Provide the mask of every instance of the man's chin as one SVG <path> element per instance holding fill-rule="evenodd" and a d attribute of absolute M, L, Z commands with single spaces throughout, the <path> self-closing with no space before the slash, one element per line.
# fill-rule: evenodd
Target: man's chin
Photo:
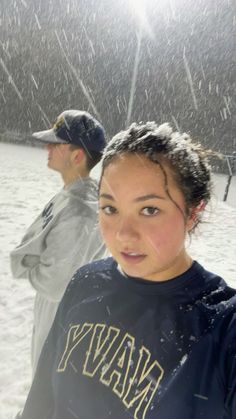
<path fill-rule="evenodd" d="M 48 159 L 47 166 L 48 168 L 52 170 L 57 170 L 53 165 L 51 161 L 49 160 Z"/>

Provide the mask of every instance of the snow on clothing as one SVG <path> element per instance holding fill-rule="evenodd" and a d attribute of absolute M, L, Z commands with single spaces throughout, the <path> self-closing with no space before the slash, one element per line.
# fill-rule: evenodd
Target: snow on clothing
<path fill-rule="evenodd" d="M 127 277 L 120 272 L 116 263 L 111 257 L 88 265 L 79 270 L 70 283 L 59 307 L 55 321 L 42 351 L 35 377 L 21 419 L 89 419 L 93 418 L 106 419 L 158 419 L 236 419 L 236 291 L 229 287 L 220 277 L 205 270 L 202 266 L 195 262 L 187 272 L 169 281 L 153 282 Z"/>
<path fill-rule="evenodd" d="M 34 310 L 34 328 L 32 342 L 32 365 L 34 370 L 36 366 L 42 347 L 52 324 L 60 301 L 71 277 L 77 268 L 93 260 L 105 257 L 105 246 L 102 242 L 97 223 L 97 183 L 90 178 L 77 180 L 66 186 L 49 202 L 34 223 L 30 226 L 21 243 L 11 254 L 11 266 L 14 276 L 20 278 L 28 278 L 36 291 Z"/>

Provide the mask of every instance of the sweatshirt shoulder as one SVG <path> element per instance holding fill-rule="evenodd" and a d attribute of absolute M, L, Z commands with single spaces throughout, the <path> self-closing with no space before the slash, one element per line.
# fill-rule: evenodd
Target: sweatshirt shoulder
<path fill-rule="evenodd" d="M 214 330 L 217 334 L 219 330 L 226 330 L 233 320 L 235 326 L 236 314 L 236 289 L 230 287 L 224 279 L 218 275 L 208 271 L 198 264 L 197 269 L 200 274 L 199 279 L 199 291 L 196 283 L 196 288 L 197 292 L 195 296 L 195 306 L 201 313 L 205 319 L 208 319 L 209 325 L 209 330 Z"/>
<path fill-rule="evenodd" d="M 84 200 L 86 201 L 90 199 L 93 200 L 97 200 L 98 196 L 98 185 L 97 181 L 91 178 L 87 178 L 84 180 L 78 179 L 63 189 L 64 194 L 65 194 L 71 198 L 79 198 L 80 200 Z"/>
<path fill-rule="evenodd" d="M 102 275 L 107 273 L 111 274 L 113 272 L 112 271 L 116 270 L 116 263 L 112 257 L 106 257 L 108 258 L 101 259 L 87 264 L 77 270 L 74 275 L 72 279 L 76 281 L 85 277 L 87 278 L 89 277 L 91 278 L 99 276 L 101 277 Z"/>
<path fill-rule="evenodd" d="M 87 217 L 92 217 L 97 216 L 98 198 L 98 185 L 96 181 L 90 178 L 85 181 L 76 181 L 71 185 L 63 190 L 63 194 L 66 205 L 65 204 L 64 213 L 67 208 L 70 208 L 70 211 L 76 214 L 79 214 L 86 218 Z"/>
<path fill-rule="evenodd" d="M 68 286 L 64 295 L 64 301 L 66 305 L 69 300 L 72 306 L 76 301 L 80 301 L 84 298 L 102 292 L 104 292 L 106 288 L 113 289 L 114 282 L 114 278 L 117 273 L 116 263 L 111 256 L 109 258 L 98 260 L 85 265 L 77 270 L 73 276 Z"/>
<path fill-rule="evenodd" d="M 209 290 L 209 294 L 216 302 L 219 301 L 225 301 L 225 299 L 227 299 L 232 300 L 230 299 L 236 297 L 236 289 L 235 289 L 228 285 L 227 281 L 226 281 L 220 276 L 205 269 L 199 265 L 201 270 L 201 275 L 203 278 L 205 282 L 206 286 L 206 290 Z"/>

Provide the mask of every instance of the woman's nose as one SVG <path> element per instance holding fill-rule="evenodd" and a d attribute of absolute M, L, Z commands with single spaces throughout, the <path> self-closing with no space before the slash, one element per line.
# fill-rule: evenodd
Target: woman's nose
<path fill-rule="evenodd" d="M 118 240 L 125 242 L 132 241 L 130 240 L 135 241 L 138 239 L 139 235 L 138 231 L 137 226 L 134 222 L 129 219 L 124 219 L 126 220 L 121 220 L 118 226 L 116 234 Z"/>

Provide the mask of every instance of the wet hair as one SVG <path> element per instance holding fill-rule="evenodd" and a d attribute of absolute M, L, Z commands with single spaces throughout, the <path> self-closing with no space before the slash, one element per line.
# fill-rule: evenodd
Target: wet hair
<path fill-rule="evenodd" d="M 137 153 L 145 156 L 151 161 L 159 165 L 164 175 L 165 189 L 169 197 L 182 212 L 178 205 L 171 197 L 168 188 L 168 178 L 163 163 L 169 162 L 172 174 L 176 184 L 182 192 L 185 199 L 186 211 L 188 215 L 190 208 L 203 207 L 210 201 L 212 189 L 211 172 L 208 160 L 209 156 L 215 154 L 209 150 L 205 149 L 202 145 L 193 141 L 188 134 L 176 132 L 175 133 L 167 122 L 159 126 L 154 122 L 148 122 L 145 124 L 141 124 L 134 123 L 126 130 L 120 132 L 112 138 L 106 147 L 103 153 L 102 164 L 102 173 L 101 178 L 106 167 L 119 156 L 123 154 L 132 154 Z M 200 214 L 195 224 L 195 226 L 200 222 Z M 183 214 L 185 218 L 187 214 Z"/>
<path fill-rule="evenodd" d="M 102 153 L 95 151 L 90 151 L 92 150 L 87 151 L 87 150 L 79 146 L 72 144 L 70 146 L 71 151 L 78 149 L 80 149 L 84 150 L 86 157 L 86 166 L 88 171 L 90 172 L 97 163 L 101 160 L 102 154 Z"/>

